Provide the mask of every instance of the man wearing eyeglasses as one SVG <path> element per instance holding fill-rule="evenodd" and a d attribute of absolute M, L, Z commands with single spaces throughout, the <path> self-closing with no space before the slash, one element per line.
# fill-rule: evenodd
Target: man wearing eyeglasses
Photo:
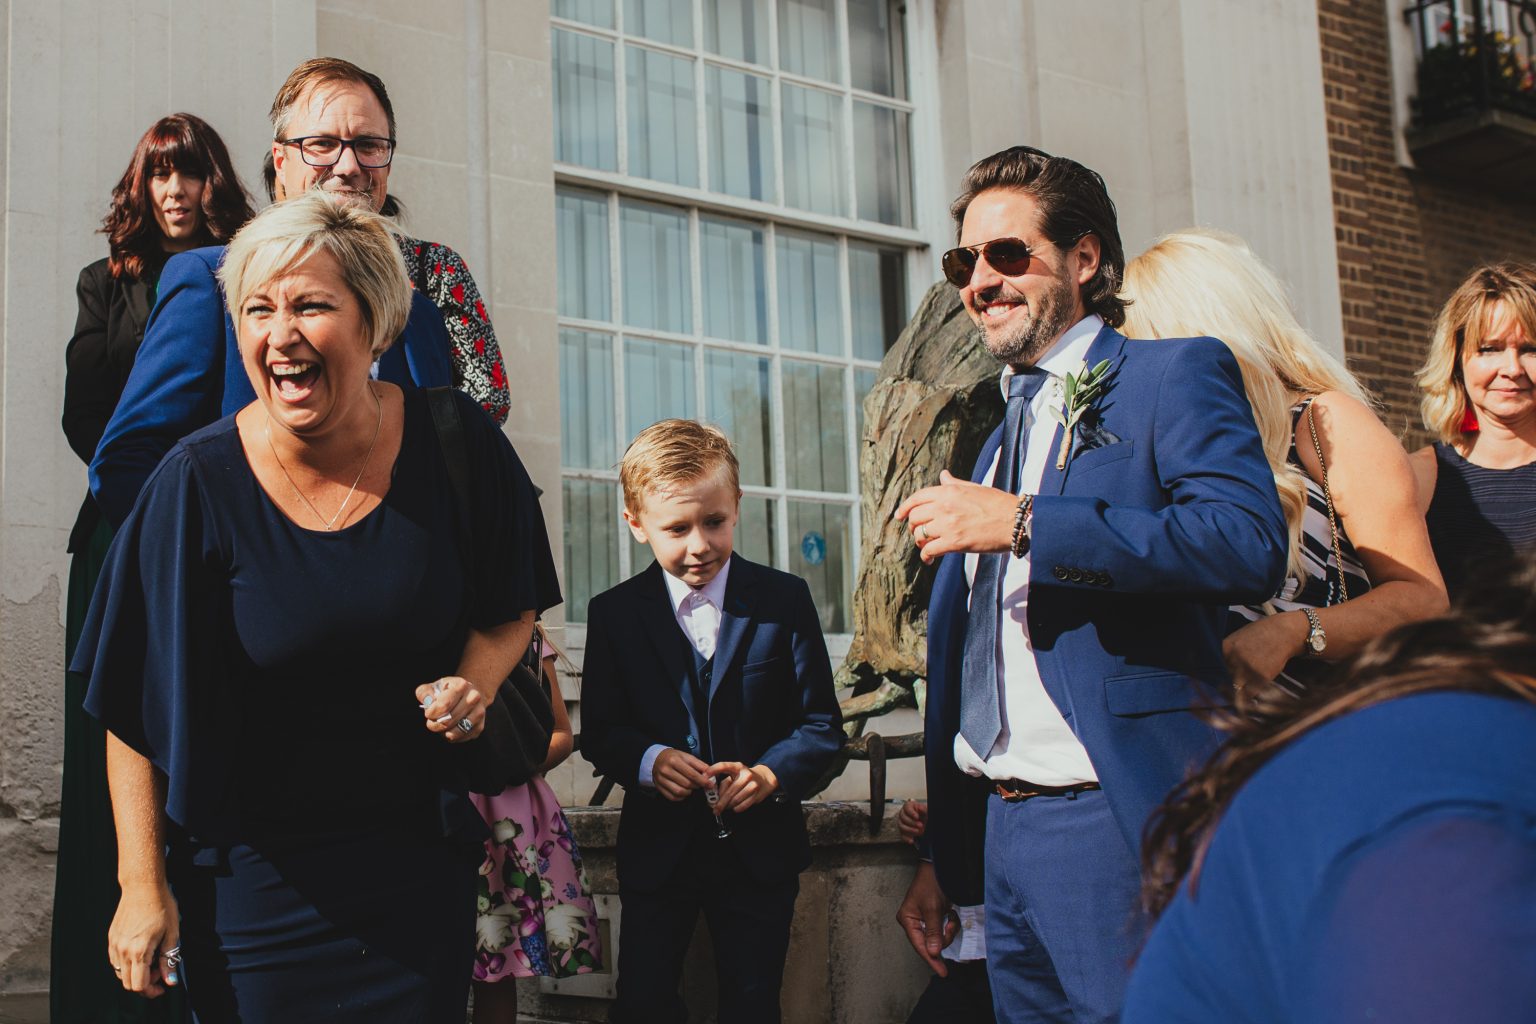
<path fill-rule="evenodd" d="M 1284 575 L 1288 534 L 1236 361 L 1217 339 L 1128 340 L 1114 328 L 1124 321 L 1118 292 L 1124 261 L 1113 204 L 1099 175 L 1071 160 L 1016 146 L 972 166 L 953 208 L 961 245 L 944 256 L 944 270 L 1002 369 L 1006 418 L 986 444 L 969 482 L 949 476 L 911 495 L 899 509 L 927 563 L 941 558 L 929 608 L 926 726 L 930 864 L 922 865 L 897 915 L 917 953 L 933 964 L 946 942 L 950 903 L 985 903 L 986 954 L 997 1019 L 1003 1022 L 1110 1022 L 1118 1018 L 1130 961 L 1138 947 L 1139 844 L 1143 826 L 1166 793 L 1216 746 L 1218 734 L 1195 713 L 1204 704 L 1229 702 L 1231 690 L 1221 651 L 1227 605 L 1267 599 Z"/>
<path fill-rule="evenodd" d="M 179 438 L 249 403 L 254 397 L 240 360 L 233 327 L 215 276 L 224 248 L 208 247 L 172 257 L 161 274 L 157 301 L 123 395 L 105 431 L 90 468 L 91 489 L 114 528 L 123 521 L 152 469 Z M 321 57 L 299 64 L 280 87 L 270 110 L 274 133 L 269 162 L 268 191 L 277 202 L 313 188 L 334 199 L 393 216 L 400 206 L 387 192 L 396 136 L 393 109 L 382 80 L 345 60 Z M 507 381 L 497 341 L 473 278 L 457 253 L 446 246 L 402 236 L 398 241 L 416 292 L 406 330 L 378 362 L 377 377 L 396 383 L 423 387 L 453 384 L 480 402 L 499 423 L 508 416 Z"/>

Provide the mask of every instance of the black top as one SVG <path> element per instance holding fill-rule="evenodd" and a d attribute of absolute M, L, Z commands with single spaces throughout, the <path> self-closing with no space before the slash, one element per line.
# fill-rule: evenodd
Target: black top
<path fill-rule="evenodd" d="M 454 672 L 468 627 L 488 628 L 560 602 L 542 517 L 526 473 L 511 446 L 478 405 L 459 394 L 472 475 L 470 514 L 478 544 L 473 556 L 475 607 L 465 610 L 464 559 L 456 539 L 455 500 L 422 392 L 406 391 L 404 432 L 391 486 L 378 508 L 334 533 L 307 529 L 287 519 L 262 489 L 245 457 L 233 416 L 193 433 L 168 452 L 113 543 L 71 668 L 91 677 L 86 709 L 168 775 L 167 814 L 195 837 L 218 843 L 357 827 L 379 814 L 434 827 L 443 791 L 454 789 L 448 744 L 424 729 L 413 688 Z"/>
<path fill-rule="evenodd" d="M 1448 444 L 1438 441 L 1434 446 L 1437 464 L 1437 481 L 1425 518 L 1432 547 L 1451 598 L 1455 599 L 1466 583 L 1475 578 L 1479 565 L 1507 565 L 1513 554 L 1536 549 L 1536 461 L 1514 469 L 1497 470 L 1474 465 Z"/>
<path fill-rule="evenodd" d="M 155 300 L 156 284 L 168 255 L 158 252 L 147 257 L 141 278 L 113 278 L 106 257 L 83 268 L 76 287 L 78 310 L 74 333 L 66 348 L 66 375 L 62 425 L 71 448 L 88 466 L 127 381 Z M 95 502 L 87 492 L 71 533 L 68 551 L 81 551 L 101 516 Z"/>

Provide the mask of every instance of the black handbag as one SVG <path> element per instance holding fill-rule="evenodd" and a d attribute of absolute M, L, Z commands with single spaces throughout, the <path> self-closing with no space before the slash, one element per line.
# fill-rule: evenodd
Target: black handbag
<path fill-rule="evenodd" d="M 468 789 L 476 793 L 495 794 L 510 786 L 522 785 L 536 776 L 545 760 L 554 726 L 553 713 L 543 679 L 543 667 L 531 643 L 518 664 L 501 684 L 496 697 L 487 709 L 483 733 L 473 740 L 451 745 Z M 470 504 L 470 473 L 463 424 L 455 395 L 449 387 L 424 389 L 452 488 L 457 515 L 457 538 L 466 584 L 466 608 L 473 607 L 475 592 L 470 552 L 474 551 Z"/>

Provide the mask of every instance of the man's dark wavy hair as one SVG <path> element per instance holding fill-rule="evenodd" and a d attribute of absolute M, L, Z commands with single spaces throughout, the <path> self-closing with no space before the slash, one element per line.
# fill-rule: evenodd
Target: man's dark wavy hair
<path fill-rule="evenodd" d="M 1026 146 L 1016 146 L 980 160 L 967 171 L 960 194 L 949 208 L 958 232 L 970 203 L 983 192 L 1002 188 L 1030 195 L 1040 210 L 1043 234 L 1057 247 L 1065 252 L 1089 233 L 1100 241 L 1100 264 L 1094 276 L 1083 286 L 1082 297 L 1086 312 L 1098 314 L 1111 327 L 1120 327 L 1125 320 L 1123 299 L 1118 298 L 1126 263 L 1114 206 L 1101 175 L 1075 161 Z"/>

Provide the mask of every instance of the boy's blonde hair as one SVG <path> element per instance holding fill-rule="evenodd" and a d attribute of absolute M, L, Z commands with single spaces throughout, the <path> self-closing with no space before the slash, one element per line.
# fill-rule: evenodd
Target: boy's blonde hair
<path fill-rule="evenodd" d="M 1422 392 L 1421 413 L 1426 429 L 1447 444 L 1461 437 L 1463 420 L 1470 406 L 1462 375 L 1461 365 L 1463 352 L 1480 344 L 1491 325 L 1492 306 L 1503 302 L 1530 339 L 1536 339 L 1536 263 L 1505 262 L 1477 267 L 1453 293 L 1439 312 L 1425 363 L 1416 376 Z"/>
<path fill-rule="evenodd" d="M 732 491 L 739 491 L 739 464 L 730 441 L 719 428 L 698 421 L 674 418 L 657 422 L 641 431 L 629 445 L 620 463 L 620 476 L 626 509 L 634 516 L 643 510 L 645 492 L 690 483 L 723 471 Z"/>

